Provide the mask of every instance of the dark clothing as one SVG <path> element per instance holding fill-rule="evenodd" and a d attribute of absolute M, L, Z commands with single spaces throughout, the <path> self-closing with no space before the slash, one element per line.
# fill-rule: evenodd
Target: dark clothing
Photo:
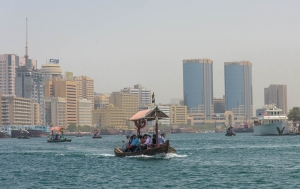
<path fill-rule="evenodd" d="M 137 146 L 131 146 L 129 149 L 129 151 L 134 152 L 137 148 Z"/>
<path fill-rule="evenodd" d="M 156 144 L 156 138 L 153 138 L 152 140 L 152 144 Z"/>

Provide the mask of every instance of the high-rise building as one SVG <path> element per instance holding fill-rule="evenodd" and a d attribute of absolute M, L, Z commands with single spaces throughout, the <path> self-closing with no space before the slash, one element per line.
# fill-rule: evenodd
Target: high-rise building
<path fill-rule="evenodd" d="M 184 105 L 186 105 L 188 110 L 199 110 L 203 111 L 203 116 L 205 120 L 210 119 L 214 113 L 213 106 L 213 61 L 209 59 L 192 59 L 188 60 L 183 60 L 183 78 L 184 100 Z"/>
<path fill-rule="evenodd" d="M 284 115 L 287 115 L 288 111 L 287 106 L 287 85 L 271 84 L 268 88 L 264 88 L 264 103 L 267 104 L 274 104 L 279 108 L 283 110 Z"/>
<path fill-rule="evenodd" d="M 18 55 L 14 54 L 0 54 L 0 91 L 1 89 L 3 95 L 15 95 L 15 86 L 16 68 L 19 66 L 25 65 L 25 57 L 19 57 Z M 34 60 L 28 59 L 28 64 L 31 66 L 36 67 L 36 60 Z"/>
<path fill-rule="evenodd" d="M 24 98 L 13 96 L 4 96 L 3 94 L 2 98 L 2 102 L 1 106 L 2 112 L 2 125 L 32 125 L 32 114 L 35 112 L 32 112 L 32 100 L 28 98 Z"/>
<path fill-rule="evenodd" d="M 52 82 L 52 93 L 54 97 L 57 97 L 66 98 L 66 117 L 67 125 L 73 123 L 77 124 L 77 86 L 75 81 L 70 81 L 55 79 L 53 79 Z"/>
<path fill-rule="evenodd" d="M 92 102 L 91 107 L 91 109 L 93 109 L 94 103 L 94 81 L 93 79 L 86 76 L 77 76 L 79 77 L 74 77 L 74 80 L 77 84 L 77 97 L 81 99 L 86 99 Z"/>
<path fill-rule="evenodd" d="M 15 95 L 18 97 L 28 98 L 32 100 L 32 102 L 35 102 L 39 104 L 40 108 L 40 120 L 41 124 L 44 124 L 45 120 L 44 97 L 44 78 L 42 74 L 36 70 L 35 70 L 28 66 L 20 66 L 16 68 L 15 89 Z"/>
<path fill-rule="evenodd" d="M 138 100 L 139 106 L 150 105 L 151 105 L 152 101 L 152 97 L 151 90 L 147 89 L 146 88 L 141 86 L 140 84 L 135 84 L 133 88 L 129 87 L 122 89 L 121 92 L 125 93 L 134 94 L 138 96 Z"/>
<path fill-rule="evenodd" d="M 54 97 L 46 97 L 45 100 L 46 124 L 48 125 L 57 126 L 61 126 L 66 127 L 67 125 L 67 124 L 66 117 L 67 119 L 66 112 L 66 102 L 67 104 L 66 98 Z"/>
<path fill-rule="evenodd" d="M 253 115 L 253 105 L 252 82 L 252 63 L 248 61 L 242 61 L 238 62 L 224 62 L 225 80 L 225 111 L 232 111 L 234 115 L 237 119 L 244 120 L 250 120 Z"/>
<path fill-rule="evenodd" d="M 90 100 L 84 99 L 78 99 L 77 104 L 77 121 L 78 125 L 85 126 L 83 125 L 92 126 L 92 102 Z"/>
<path fill-rule="evenodd" d="M 225 113 L 225 98 L 214 98 L 214 113 Z"/>

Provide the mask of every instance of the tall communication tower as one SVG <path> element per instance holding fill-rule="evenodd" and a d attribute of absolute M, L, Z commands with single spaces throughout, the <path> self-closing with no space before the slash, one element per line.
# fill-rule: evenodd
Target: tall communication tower
<path fill-rule="evenodd" d="M 26 51 L 25 58 L 25 65 L 27 68 L 28 62 L 28 45 L 27 47 L 28 39 L 28 33 L 27 22 L 28 22 L 26 17 L 26 42 L 25 53 Z"/>

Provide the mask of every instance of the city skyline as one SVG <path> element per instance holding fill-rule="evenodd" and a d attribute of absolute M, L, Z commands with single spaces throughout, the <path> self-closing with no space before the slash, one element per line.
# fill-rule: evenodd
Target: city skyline
<path fill-rule="evenodd" d="M 17 54 L 22 57 L 25 53 L 25 18 L 28 17 L 28 58 L 38 60 L 38 69 L 48 58 L 59 58 L 63 70 L 72 72 L 76 75 L 87 75 L 95 80 L 95 91 L 103 93 L 113 92 L 125 86 L 130 86 L 136 83 L 141 83 L 151 89 L 156 95 L 156 101 L 167 104 L 171 98 L 183 98 L 182 69 L 182 60 L 208 58 L 214 61 L 214 98 L 220 98 L 225 94 L 223 62 L 239 60 L 247 60 L 253 62 L 253 99 L 254 109 L 260 108 L 264 103 L 264 88 L 272 84 L 288 84 L 288 109 L 300 105 L 297 98 L 300 94 L 297 83 L 294 81 L 300 68 L 297 55 L 300 46 L 296 36 L 300 30 L 296 23 L 300 18 L 297 9 L 299 2 L 269 1 L 265 2 L 255 1 L 247 2 L 229 1 L 225 2 L 217 1 L 206 2 L 204 1 L 185 3 L 181 1 L 172 1 L 160 2 L 157 7 L 157 1 L 149 2 L 143 2 L 133 1 L 124 3 L 120 1 L 116 3 L 106 2 L 92 2 L 80 3 L 60 2 L 60 6 L 56 6 L 58 1 L 33 4 L 34 0 L 26 3 L 8 2 L 4 5 L 4 9 L 0 14 L 0 19 L 2 26 L 0 38 L 3 45 L 0 48 L 1 54 Z M 204 6 L 203 12 L 195 11 Z M 15 12 L 14 16 L 8 16 L 10 12 Z M 107 79 L 112 82 L 100 82 Z M 284 61 L 285 66 L 281 67 Z"/>

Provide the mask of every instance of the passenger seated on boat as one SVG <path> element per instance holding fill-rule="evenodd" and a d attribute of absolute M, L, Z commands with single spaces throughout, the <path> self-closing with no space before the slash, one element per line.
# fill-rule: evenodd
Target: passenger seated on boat
<path fill-rule="evenodd" d="M 140 135 L 139 137 L 140 141 L 139 148 L 138 150 L 142 150 L 147 149 L 147 145 L 145 144 L 146 140 L 146 137 L 144 137 Z"/>
<path fill-rule="evenodd" d="M 133 135 L 133 139 L 129 148 L 129 151 L 136 151 L 136 150 L 140 143 L 140 140 L 137 138 L 135 134 Z"/>
<path fill-rule="evenodd" d="M 152 141 L 150 136 L 146 134 L 144 135 L 145 143 L 144 143 L 146 147 L 145 149 L 148 149 L 146 148 L 151 147 Z"/>
<path fill-rule="evenodd" d="M 161 144 L 165 144 L 165 140 L 166 134 L 164 133 L 162 133 L 160 137 L 158 139 L 158 143 Z"/>

